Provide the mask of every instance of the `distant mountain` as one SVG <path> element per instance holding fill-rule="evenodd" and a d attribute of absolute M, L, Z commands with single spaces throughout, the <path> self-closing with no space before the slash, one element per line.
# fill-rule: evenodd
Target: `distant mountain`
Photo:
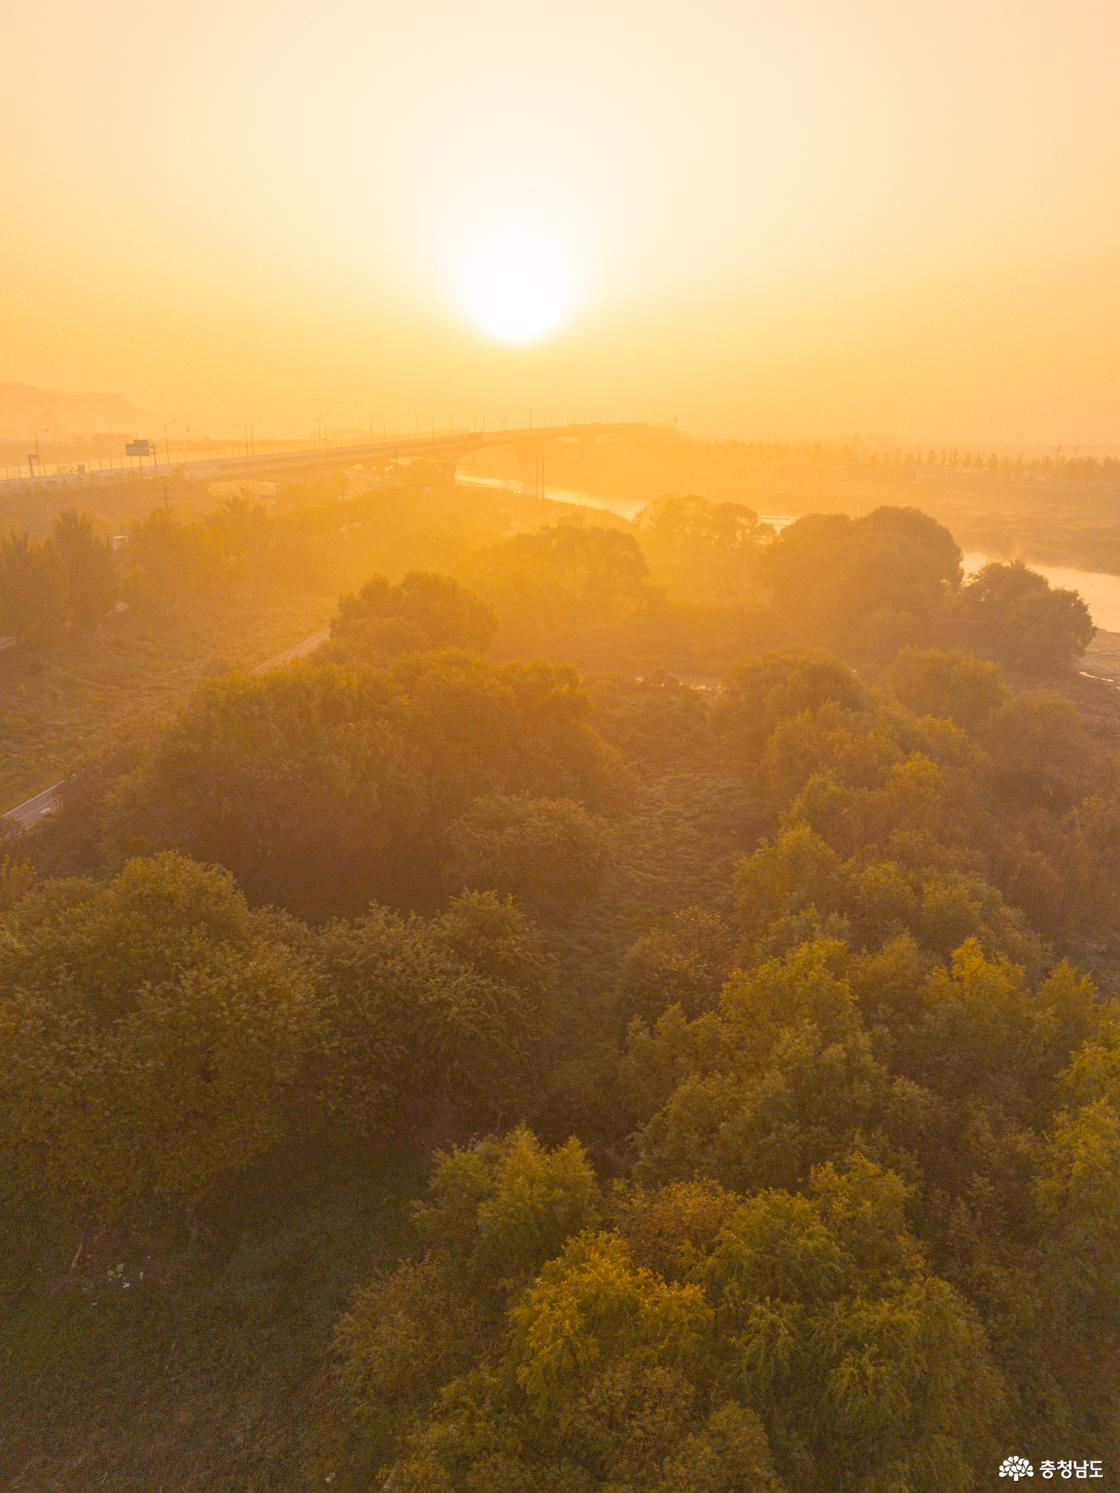
<path fill-rule="evenodd" d="M 148 422 L 147 416 L 119 393 L 73 393 L 15 383 L 0 382 L 0 439 L 29 437 L 33 431 L 49 432 L 54 439 L 105 432 L 119 433 L 143 428 Z"/>

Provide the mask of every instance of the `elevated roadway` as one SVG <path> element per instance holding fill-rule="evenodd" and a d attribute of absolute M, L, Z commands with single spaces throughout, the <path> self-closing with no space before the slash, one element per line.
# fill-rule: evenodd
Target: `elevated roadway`
<path fill-rule="evenodd" d="M 91 486 L 126 475 L 148 478 L 178 476 L 203 481 L 233 480 L 239 477 L 264 478 L 300 467 L 333 468 L 355 465 L 386 467 L 398 462 L 428 459 L 453 465 L 474 451 L 503 446 L 539 447 L 560 440 L 583 440 L 649 428 L 639 423 L 605 423 L 593 422 L 490 430 L 465 428 L 429 433 L 383 435 L 380 439 L 350 444 L 274 448 L 256 452 L 251 445 L 244 454 L 192 458 L 183 456 L 159 459 L 158 444 L 153 441 L 153 455 L 104 469 L 87 462 L 84 473 L 74 465 L 46 464 L 33 478 L 25 472 L 0 478 L 0 488 Z"/>

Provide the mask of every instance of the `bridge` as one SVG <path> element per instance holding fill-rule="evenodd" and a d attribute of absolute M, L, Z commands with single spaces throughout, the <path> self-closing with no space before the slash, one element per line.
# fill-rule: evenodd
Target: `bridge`
<path fill-rule="evenodd" d="M 0 478 L 1 487 L 20 488 L 31 486 L 85 486 L 130 475 L 146 478 L 176 476 L 202 481 L 234 480 L 239 477 L 264 478 L 297 468 L 335 468 L 356 465 L 386 469 L 396 463 L 426 459 L 453 469 L 462 458 L 482 449 L 513 446 L 528 454 L 558 440 L 584 440 L 650 428 L 641 422 L 590 422 L 561 425 L 487 429 L 468 428 L 415 434 L 384 434 L 381 439 L 349 444 L 255 450 L 250 442 L 243 454 L 216 456 L 165 456 L 161 462 L 155 441 L 151 458 L 139 458 L 116 466 L 78 469 L 46 466 L 33 477 L 27 474 Z"/>

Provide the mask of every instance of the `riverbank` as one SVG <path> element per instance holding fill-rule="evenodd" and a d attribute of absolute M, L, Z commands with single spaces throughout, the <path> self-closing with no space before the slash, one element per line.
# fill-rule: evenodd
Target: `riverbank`
<path fill-rule="evenodd" d="M 1101 628 L 1079 663 L 1078 667 L 1083 676 L 1105 680 L 1120 689 L 1120 631 L 1109 631 Z"/>

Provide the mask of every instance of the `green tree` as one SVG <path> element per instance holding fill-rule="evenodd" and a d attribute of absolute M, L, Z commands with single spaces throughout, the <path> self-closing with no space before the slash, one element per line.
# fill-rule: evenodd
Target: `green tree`
<path fill-rule="evenodd" d="M 774 533 L 745 503 L 714 502 L 697 495 L 662 497 L 642 508 L 634 522 L 654 576 L 673 590 L 723 599 L 744 594 L 756 579 L 756 561 L 759 553 Z"/>
<path fill-rule="evenodd" d="M 572 671 L 540 665 L 490 665 L 466 652 L 436 652 L 404 657 L 391 672 L 306 663 L 260 676 L 219 679 L 200 686 L 144 764 L 123 782 L 110 808 L 110 841 L 125 853 L 170 846 L 231 868 L 252 899 L 277 901 L 302 914 L 357 910 L 371 899 L 405 905 L 429 901 L 441 886 L 448 828 L 475 798 L 490 793 L 581 799 L 596 808 L 618 804 L 625 773 L 588 725 L 589 705 Z"/>
<path fill-rule="evenodd" d="M 537 938 L 521 915 L 493 899 L 461 898 L 432 923 L 403 918 L 376 906 L 360 919 L 328 923 L 317 942 L 314 955 L 322 989 L 320 1034 L 308 1083 L 312 1104 L 335 1144 L 367 1150 L 434 1134 L 442 1139 L 475 1123 L 493 1124 L 526 1111 L 534 1101 L 542 1053 L 553 1025 L 552 967 Z"/>
<path fill-rule="evenodd" d="M 995 666 L 962 651 L 904 649 L 896 661 L 889 675 L 890 687 L 898 699 L 917 714 L 944 718 L 971 732 L 977 731 L 1006 700 L 1008 693 Z"/>
<path fill-rule="evenodd" d="M 0 635 L 11 636 L 34 646 L 52 643 L 65 628 L 71 616 L 70 580 L 66 564 L 57 547 L 51 541 L 36 541 L 22 533 L 0 539 Z"/>
<path fill-rule="evenodd" d="M 483 1294 L 497 1289 L 504 1293 L 524 1287 L 550 1259 L 562 1252 L 567 1240 L 598 1222 L 603 1207 L 598 1184 L 584 1148 L 574 1139 L 549 1151 L 530 1131 L 521 1127 L 500 1138 L 490 1138 L 472 1147 L 457 1148 L 438 1155 L 429 1183 L 427 1200 L 414 1206 L 414 1220 L 420 1238 L 451 1274 Z"/>
<path fill-rule="evenodd" d="M 14 1194 L 76 1222 L 168 1223 L 206 1201 L 220 1184 L 242 1173 L 281 1139 L 291 1098 L 317 1023 L 315 982 L 271 916 L 251 915 L 228 875 L 171 857 L 130 864 L 113 883 L 49 883 L 18 901 L 5 922 L 3 995 L 0 1004 L 0 1169 Z"/>
<path fill-rule="evenodd" d="M 53 542 L 67 569 L 70 607 L 75 621 L 83 626 L 88 626 L 102 619 L 112 608 L 118 594 L 117 572 L 108 543 L 97 538 L 89 517 L 68 510 L 56 520 L 52 533 Z"/>
<path fill-rule="evenodd" d="M 771 593 L 771 605 L 795 632 L 813 642 L 853 647 L 865 651 L 894 653 L 900 645 L 926 639 L 942 625 L 947 606 L 960 584 L 961 552 L 949 532 L 929 516 L 913 508 L 882 507 L 856 520 L 842 514 L 805 516 L 783 530 L 763 556 L 762 573 Z"/>
<path fill-rule="evenodd" d="M 365 584 L 359 592 L 341 597 L 337 614 L 331 623 L 332 651 L 335 657 L 390 656 L 416 648 L 465 648 L 483 653 L 491 643 L 498 624 L 491 608 L 448 576 L 410 571 L 397 586 L 380 575 Z"/>
<path fill-rule="evenodd" d="M 961 591 L 961 611 L 976 643 L 1019 667 L 1041 673 L 1065 672 L 1092 641 L 1095 631 L 1089 610 L 1079 592 L 1051 586 L 1046 577 L 1018 562 L 1007 564 L 993 562 L 984 566 Z"/>
<path fill-rule="evenodd" d="M 992 754 L 992 776 L 1001 792 L 1014 799 L 1060 810 L 1068 808 L 1094 786 L 1092 775 L 1092 751 L 1078 710 L 1059 694 L 1032 692 L 1014 695 L 989 717 L 984 730 Z"/>
<path fill-rule="evenodd" d="M 830 654 L 805 650 L 787 650 L 768 653 L 747 661 L 735 669 L 727 681 L 725 696 L 716 717 L 717 726 L 750 761 L 756 759 L 778 723 L 831 703 L 842 711 L 860 711 L 866 707 L 867 696 L 855 673 Z"/>
<path fill-rule="evenodd" d="M 477 798 L 448 831 L 449 859 L 446 874 L 450 886 L 484 888 L 513 893 L 529 905 L 566 906 L 597 895 L 611 861 L 612 837 L 608 824 L 575 800 L 489 795 Z"/>

